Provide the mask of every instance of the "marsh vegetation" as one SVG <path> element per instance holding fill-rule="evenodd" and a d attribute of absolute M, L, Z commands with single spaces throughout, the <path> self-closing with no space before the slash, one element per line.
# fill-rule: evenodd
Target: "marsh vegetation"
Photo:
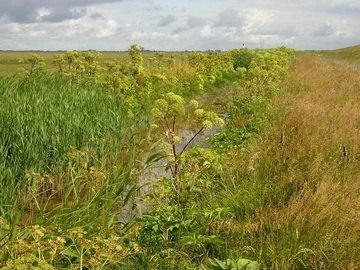
<path fill-rule="evenodd" d="M 360 233 L 359 146 L 359 94 L 360 82 L 359 71 L 323 59 L 312 53 L 298 53 L 285 47 L 268 50 L 235 49 L 227 52 L 197 53 L 172 55 L 160 52 L 144 59 L 140 46 L 132 45 L 126 59 L 101 60 L 101 52 L 67 52 L 54 56 L 50 62 L 36 54 L 27 55 L 17 73 L 0 77 L 0 263 L 3 269 L 94 269 L 356 269 L 360 266 L 359 237 Z M 207 148 L 191 144 L 192 139 L 215 126 L 217 133 L 207 138 Z M 162 172 L 149 182 L 143 180 L 160 161 L 164 161 Z M 183 130 L 192 130 L 192 136 L 182 137 Z"/>

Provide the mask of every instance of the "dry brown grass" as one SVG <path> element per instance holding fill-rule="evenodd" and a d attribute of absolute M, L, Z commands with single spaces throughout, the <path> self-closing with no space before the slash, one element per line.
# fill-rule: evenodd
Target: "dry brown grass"
<path fill-rule="evenodd" d="M 318 162 L 335 165 L 344 160 L 353 163 L 359 162 L 360 124 L 360 97 L 359 93 L 360 85 L 360 79 L 359 72 L 336 64 L 323 61 L 310 55 L 299 58 L 292 72 L 292 76 L 288 82 L 288 87 L 301 89 L 297 93 L 293 93 L 279 99 L 277 106 L 285 109 L 286 115 L 281 121 L 281 128 L 285 135 L 286 153 L 290 159 L 297 159 L 301 157 L 308 159 L 311 154 Z"/>
<path fill-rule="evenodd" d="M 322 60 L 312 55 L 300 55 L 291 70 L 292 77 L 283 85 L 289 92 L 278 97 L 273 105 L 281 111 L 280 116 L 273 124 L 273 129 L 258 141 L 260 152 L 267 144 L 267 150 L 263 150 L 261 159 L 267 160 L 268 164 L 280 164 L 280 172 L 269 180 L 281 182 L 276 185 L 284 186 L 295 182 L 296 188 L 284 206 L 271 206 L 246 224 L 247 232 L 253 235 L 266 231 L 270 237 L 266 240 L 269 250 L 273 250 L 273 269 L 287 269 L 292 264 L 295 270 L 301 265 L 308 269 L 360 269 L 360 171 L 359 167 L 360 157 L 360 79 L 359 72 L 337 64 Z M 291 248 L 291 255 L 284 261 L 285 250 Z M 280 146 L 280 133 L 283 133 L 283 152 Z M 283 241 L 296 242 L 292 248 Z M 288 263 L 297 260 L 298 264 Z"/>

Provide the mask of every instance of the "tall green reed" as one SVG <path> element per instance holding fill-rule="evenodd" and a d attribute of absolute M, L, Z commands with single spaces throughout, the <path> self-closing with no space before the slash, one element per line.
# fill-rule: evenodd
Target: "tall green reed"
<path fill-rule="evenodd" d="M 128 117 L 128 107 L 122 96 L 108 92 L 105 88 L 97 84 L 74 84 L 70 86 L 66 79 L 55 74 L 37 72 L 26 78 L 2 78 L 0 84 L 1 101 L 0 112 L 0 128 L 1 170 L 2 185 L 6 183 L 7 189 L 2 189 L 1 204 L 2 212 L 10 213 L 8 207 L 13 208 L 17 198 L 22 196 L 25 201 L 36 185 L 37 193 L 39 185 L 50 184 L 49 192 L 55 189 L 60 189 L 59 185 L 64 185 L 63 190 L 68 189 L 68 194 L 75 192 L 75 186 L 69 187 L 68 181 L 73 182 L 78 173 L 84 173 L 85 168 L 89 173 L 92 168 L 99 168 L 110 171 L 114 181 L 118 173 L 113 167 L 122 168 L 120 174 L 123 174 L 123 164 L 132 164 L 141 148 L 137 144 L 141 143 L 141 136 L 137 132 L 145 123 L 142 114 L 143 107 L 132 108 L 133 112 L 132 116 Z M 71 153 L 75 151 L 86 152 L 86 158 L 82 164 L 73 164 Z M 26 194 L 18 195 L 20 190 Z M 75 167 L 84 166 L 79 169 Z"/>

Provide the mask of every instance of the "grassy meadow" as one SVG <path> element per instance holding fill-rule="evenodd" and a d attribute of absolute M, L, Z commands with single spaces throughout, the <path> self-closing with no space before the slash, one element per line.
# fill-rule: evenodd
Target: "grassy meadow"
<path fill-rule="evenodd" d="M 26 66 L 26 63 L 20 63 L 18 59 L 27 59 L 31 53 L 38 55 L 43 58 L 47 69 L 56 69 L 56 65 L 53 63 L 54 55 L 57 55 L 65 53 L 64 51 L 11 51 L 0 51 L 0 75 L 11 75 L 17 71 L 20 67 Z M 117 60 L 122 61 L 126 61 L 130 60 L 129 52 L 112 52 L 106 51 L 101 53 L 101 57 L 99 60 L 99 64 L 103 65 L 107 61 Z M 144 52 L 143 54 L 145 61 L 149 58 L 154 57 L 155 52 Z M 175 55 L 185 55 L 189 53 L 176 52 Z"/>
<path fill-rule="evenodd" d="M 65 52 L 61 51 L 60 52 L 46 51 L 0 51 L 0 74 L 6 75 L 10 75 L 17 71 L 17 69 L 27 64 L 19 63 L 19 59 L 25 59 L 29 58 L 29 54 L 32 53 L 36 54 L 43 58 L 47 68 L 52 69 L 57 67 L 53 63 L 53 56 L 57 54 L 61 54 Z M 129 57 L 127 52 L 102 52 L 102 58 L 101 58 L 103 62 L 108 61 L 115 59 L 122 61 L 126 61 Z"/>
<path fill-rule="evenodd" d="M 54 71 L 51 54 L 43 53 L 44 62 L 34 57 L 34 67 L 10 77 L 8 71 L 18 69 L 14 59 L 28 56 L 0 54 L 0 87 L 0 263 L 2 269 L 113 269 L 277 269 L 360 269 L 360 192 L 359 188 L 360 126 L 359 70 L 331 61 L 332 52 L 298 53 L 285 47 L 269 50 L 236 49 L 225 53 L 193 53 L 178 57 L 162 54 L 142 54 L 138 47 L 132 47 L 128 54 L 104 53 L 99 57 L 85 53 L 84 58 L 71 54 L 59 64 L 69 68 Z M 216 133 L 207 139 L 207 148 L 190 144 L 195 137 L 208 129 Z M 334 51 L 340 61 L 349 61 L 338 51 Z M 190 137 L 182 137 L 183 130 L 192 130 Z M 354 49 L 350 54 L 355 55 L 360 51 Z M 114 59 L 120 60 L 104 65 Z"/>

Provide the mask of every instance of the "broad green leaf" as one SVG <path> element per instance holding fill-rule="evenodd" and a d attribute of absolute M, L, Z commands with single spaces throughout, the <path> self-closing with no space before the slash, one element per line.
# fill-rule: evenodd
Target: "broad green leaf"
<path fill-rule="evenodd" d="M 62 255 L 74 257 L 79 258 L 80 256 L 79 252 L 77 250 L 71 249 L 66 249 L 60 253 L 62 254 Z"/>

